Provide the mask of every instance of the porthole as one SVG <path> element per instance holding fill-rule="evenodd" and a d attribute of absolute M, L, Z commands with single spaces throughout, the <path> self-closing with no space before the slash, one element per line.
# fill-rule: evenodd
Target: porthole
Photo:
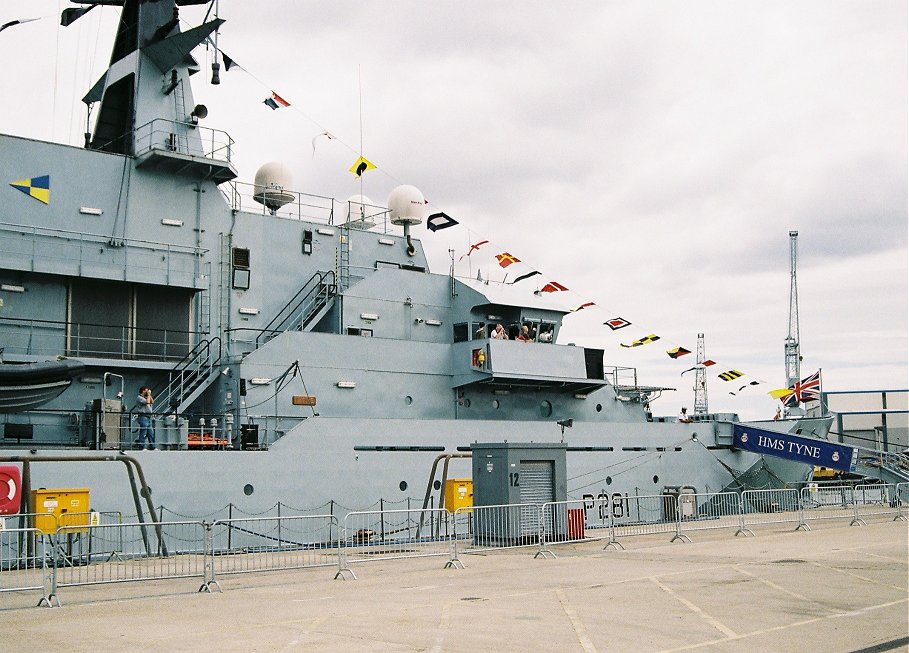
<path fill-rule="evenodd" d="M 406 491 L 408 486 L 407 482 L 402 480 L 399 484 L 399 489 L 402 491 Z"/>
<path fill-rule="evenodd" d="M 464 407 L 468 409 L 471 405 L 471 401 L 470 399 L 465 397 L 462 402 Z"/>
<path fill-rule="evenodd" d="M 252 495 L 254 491 L 254 487 L 250 484 L 246 484 L 243 489 L 245 495 L 248 496 Z"/>
<path fill-rule="evenodd" d="M 492 401 L 492 407 L 495 409 L 499 409 L 500 405 L 500 404 L 499 400 L 495 399 L 493 400 Z"/>
<path fill-rule="evenodd" d="M 653 478 L 653 483 L 656 484 L 659 482 L 659 477 L 656 475 L 654 475 Z"/>
<path fill-rule="evenodd" d="M 605 481 L 607 485 L 611 485 L 612 483 L 612 478 L 610 477 L 606 477 L 606 481 Z"/>
<path fill-rule="evenodd" d="M 595 408 L 598 413 L 602 411 L 602 404 L 597 403 L 596 408 Z"/>
<path fill-rule="evenodd" d="M 540 404 L 540 415 L 545 418 L 552 416 L 552 406 L 551 402 L 547 400 L 543 400 Z"/>
<path fill-rule="evenodd" d="M 413 400 L 412 396 L 408 396 L 410 395 L 404 397 L 404 401 L 405 405 L 409 405 L 408 406 L 412 404 Z"/>
<path fill-rule="evenodd" d="M 433 487 L 435 490 L 439 490 L 441 487 L 441 483 L 439 480 L 435 480 L 433 483 Z"/>

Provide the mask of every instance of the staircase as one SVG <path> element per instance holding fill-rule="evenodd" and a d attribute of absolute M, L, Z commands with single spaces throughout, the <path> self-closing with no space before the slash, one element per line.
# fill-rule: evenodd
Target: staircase
<path fill-rule="evenodd" d="M 260 347 L 276 336 L 286 331 L 309 331 L 328 312 L 338 291 L 333 270 L 326 272 L 316 272 L 301 288 L 295 295 L 256 336 L 256 348 Z"/>
<path fill-rule="evenodd" d="M 159 407 L 158 414 L 182 413 L 204 392 L 219 375 L 221 356 L 221 338 L 215 337 L 209 340 L 203 340 L 175 365 L 169 374 L 167 383 L 153 389 L 156 406 L 167 406 L 163 413 Z"/>
<path fill-rule="evenodd" d="M 903 455 L 895 453 L 869 449 L 859 448 L 858 459 L 855 470 L 855 474 L 860 474 L 866 477 L 877 478 L 886 483 L 904 483 L 909 482 L 909 458 Z"/>

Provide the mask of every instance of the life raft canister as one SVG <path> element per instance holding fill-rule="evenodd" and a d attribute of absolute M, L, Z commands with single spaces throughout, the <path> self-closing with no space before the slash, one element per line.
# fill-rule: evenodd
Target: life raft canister
<path fill-rule="evenodd" d="M 19 468 L 15 466 L 0 466 L 0 515 L 8 515 L 17 514 L 20 508 L 22 487 L 21 482 L 21 476 Z"/>

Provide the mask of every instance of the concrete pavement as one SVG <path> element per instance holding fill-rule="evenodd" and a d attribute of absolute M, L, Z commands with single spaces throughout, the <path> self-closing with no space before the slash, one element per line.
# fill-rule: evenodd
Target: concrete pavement
<path fill-rule="evenodd" d="M 756 537 L 733 537 L 731 531 L 699 532 L 693 543 L 668 543 L 670 534 L 624 538 L 625 551 L 602 550 L 603 542 L 554 546 L 558 559 L 533 559 L 533 548 L 463 556 L 466 569 L 443 569 L 445 557 L 374 562 L 354 566 L 359 580 L 333 580 L 334 567 L 220 577 L 223 594 L 197 594 L 198 580 L 186 579 L 61 589 L 62 608 L 35 608 L 32 594 L 0 594 L 0 641 L 15 651 L 78 650 L 212 650 L 269 651 L 286 649 L 346 651 L 636 651 L 840 651 L 909 649 L 909 588 L 907 584 L 907 524 L 883 519 L 849 527 L 841 522 L 813 525 L 811 532 L 794 532 L 790 525 L 756 529 Z"/>

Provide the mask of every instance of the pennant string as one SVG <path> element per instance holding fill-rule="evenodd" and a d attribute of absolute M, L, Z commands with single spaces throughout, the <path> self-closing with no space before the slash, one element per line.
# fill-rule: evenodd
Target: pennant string
<path fill-rule="evenodd" d="M 397 184 L 404 183 L 385 167 L 372 165 L 363 155 L 362 94 L 360 94 L 360 145 L 359 149 L 350 144 L 295 104 L 285 106 L 300 115 L 318 128 L 319 132 L 312 139 L 313 157 L 318 140 L 323 137 L 327 140 L 336 141 L 358 157 L 353 171 L 358 177 L 362 187 L 363 172 L 373 167 Z M 513 285 L 543 274 L 539 270 L 531 267 L 520 258 L 513 256 L 508 249 L 498 249 L 497 252 L 509 258 L 498 260 L 498 267 L 508 267 L 514 264 L 527 270 L 513 279 L 508 285 Z M 457 260 L 460 262 L 467 258 L 468 272 L 467 278 L 473 278 L 473 255 L 482 247 L 492 249 L 489 240 L 479 238 L 468 226 L 464 225 L 467 236 L 467 251 Z M 271 86 L 247 68 L 241 65 L 218 48 L 218 51 L 224 59 L 226 70 L 234 69 L 242 70 L 272 95 L 277 96 Z M 566 286 L 555 280 L 551 280 L 541 288 L 536 289 L 536 293 L 556 293 L 565 292 L 578 296 Z M 569 315 L 584 309 L 603 310 L 602 306 L 579 296 L 582 303 L 576 308 L 568 311 Z M 649 335 L 631 344 L 619 344 L 625 348 L 634 348 L 659 340 L 659 336 L 651 332 Z M 603 323 L 614 331 L 633 324 L 623 318 L 613 318 Z M 692 352 L 687 348 L 679 346 L 665 352 L 673 359 L 678 359 Z M 746 374 L 732 368 L 729 373 L 736 373 L 733 379 Z M 695 366 L 683 371 L 682 375 L 699 367 Z M 704 366 L 712 365 L 715 361 L 705 361 Z M 762 380 L 757 380 L 747 385 L 766 382 Z M 431 202 L 427 201 L 427 205 L 437 206 Z M 509 277 L 506 272 L 503 282 Z M 642 325 L 636 324 L 638 328 L 644 329 Z M 364 166 L 360 159 L 369 165 Z"/>

